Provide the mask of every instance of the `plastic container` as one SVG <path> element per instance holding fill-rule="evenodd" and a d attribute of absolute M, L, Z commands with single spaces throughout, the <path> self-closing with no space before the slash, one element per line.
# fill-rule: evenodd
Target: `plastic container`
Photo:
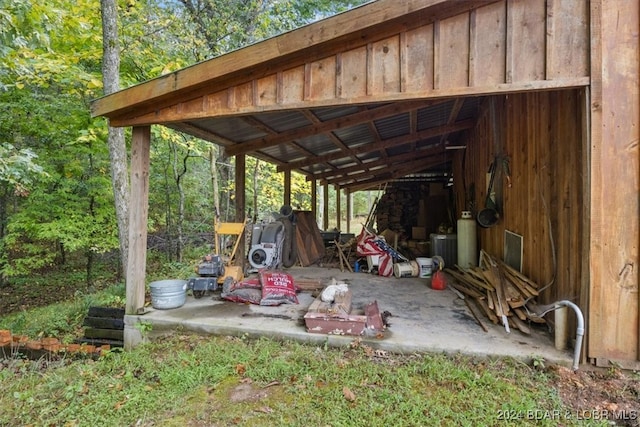
<path fill-rule="evenodd" d="M 430 278 L 432 275 L 433 264 L 433 260 L 430 258 L 419 258 L 421 257 L 415 259 L 418 264 L 419 268 L 419 277 L 422 278 Z"/>
<path fill-rule="evenodd" d="M 414 268 L 410 262 L 404 262 L 402 263 L 396 263 L 393 267 L 394 275 L 398 278 L 412 277 L 414 273 Z"/>
<path fill-rule="evenodd" d="M 476 221 L 472 216 L 470 211 L 462 211 L 461 217 L 457 222 L 457 264 L 462 268 L 466 269 L 477 266 L 478 257 L 477 252 L 477 244 Z"/>
<path fill-rule="evenodd" d="M 446 287 L 446 279 L 444 273 L 440 270 L 439 270 L 434 273 L 431 281 L 431 285 L 432 289 L 437 290 L 444 290 Z"/>
<path fill-rule="evenodd" d="M 412 269 L 412 277 L 418 277 L 420 272 L 419 266 L 417 262 L 412 260 L 413 261 L 409 261 L 410 264 Z"/>
<path fill-rule="evenodd" d="M 187 280 L 173 279 L 168 279 L 166 280 L 156 281 L 149 284 L 151 291 L 151 299 L 152 307 L 156 309 L 172 309 L 180 307 L 186 303 L 186 292 L 188 284 Z"/>

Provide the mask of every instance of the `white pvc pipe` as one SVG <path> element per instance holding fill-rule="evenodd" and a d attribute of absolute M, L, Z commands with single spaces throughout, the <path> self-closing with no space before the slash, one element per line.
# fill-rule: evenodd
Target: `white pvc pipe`
<path fill-rule="evenodd" d="M 577 305 L 570 301 L 566 300 L 562 300 L 555 303 L 554 304 L 556 310 L 563 307 L 570 307 L 575 311 L 577 319 L 576 342 L 574 348 L 573 370 L 575 371 L 578 370 L 581 352 L 582 343 L 585 330 L 584 317 L 580 309 Z"/>

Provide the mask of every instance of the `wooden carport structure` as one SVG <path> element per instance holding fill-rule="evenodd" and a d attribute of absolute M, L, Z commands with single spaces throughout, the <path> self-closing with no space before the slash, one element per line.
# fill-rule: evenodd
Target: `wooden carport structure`
<path fill-rule="evenodd" d="M 457 207 L 480 206 L 485 196 L 485 172 L 493 158 L 509 158 L 511 186 L 499 186 L 503 215 L 497 227 L 479 230 L 480 247 L 499 257 L 503 254 L 505 229 L 523 235 L 523 272 L 540 283 L 549 283 L 542 302 L 570 299 L 579 304 L 588 319 L 585 360 L 602 366 L 611 361 L 637 368 L 640 351 L 638 269 L 640 164 L 638 152 L 639 86 L 639 3 L 625 0 L 378 0 L 356 9 L 93 101 L 91 114 L 108 118 L 112 127 L 133 126 L 131 173 L 131 212 L 127 285 L 127 312 L 133 313 L 144 304 L 150 125 L 164 125 L 224 146 L 228 154 L 236 157 L 237 220 L 244 216 L 244 158 L 249 154 L 277 164 L 287 182 L 293 169 L 310 178 L 315 196 L 317 179 L 349 192 L 368 188 L 407 174 L 439 172 L 443 164 L 452 164 Z M 446 150 L 447 145 L 466 146 L 465 150 Z"/>

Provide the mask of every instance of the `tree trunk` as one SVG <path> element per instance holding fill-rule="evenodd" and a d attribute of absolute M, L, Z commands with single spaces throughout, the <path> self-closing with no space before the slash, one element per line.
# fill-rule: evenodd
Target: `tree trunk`
<path fill-rule="evenodd" d="M 108 145 L 110 156 L 112 186 L 114 193 L 115 208 L 118 230 L 122 269 L 119 273 L 126 277 L 128 258 L 129 198 L 130 191 L 129 187 L 128 164 L 124 132 L 123 128 L 113 128 L 109 126 L 108 131 Z M 103 35 L 103 64 L 102 68 L 103 76 L 104 94 L 108 95 L 119 90 L 119 73 L 120 63 L 117 21 L 117 2 L 113 0 L 101 0 Z"/>
<path fill-rule="evenodd" d="M 176 261 L 182 262 L 182 259 L 184 243 L 183 229 L 185 197 L 184 190 L 182 184 L 182 178 L 187 172 L 187 161 L 190 156 L 188 151 L 182 159 L 182 170 L 178 170 L 179 153 L 176 144 L 170 144 L 173 152 L 173 165 L 174 177 L 177 190 L 178 190 L 179 198 L 176 229 L 177 233 Z"/>

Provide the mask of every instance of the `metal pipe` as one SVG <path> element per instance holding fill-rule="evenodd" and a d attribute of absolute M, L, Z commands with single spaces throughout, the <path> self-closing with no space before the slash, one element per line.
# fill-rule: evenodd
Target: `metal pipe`
<path fill-rule="evenodd" d="M 574 348 L 573 370 L 576 371 L 578 370 L 580 357 L 583 338 L 585 330 L 584 321 L 584 317 L 580 309 L 577 305 L 570 301 L 566 300 L 562 300 L 554 303 L 554 310 L 564 307 L 570 307 L 575 311 L 577 319 L 576 342 Z"/>

